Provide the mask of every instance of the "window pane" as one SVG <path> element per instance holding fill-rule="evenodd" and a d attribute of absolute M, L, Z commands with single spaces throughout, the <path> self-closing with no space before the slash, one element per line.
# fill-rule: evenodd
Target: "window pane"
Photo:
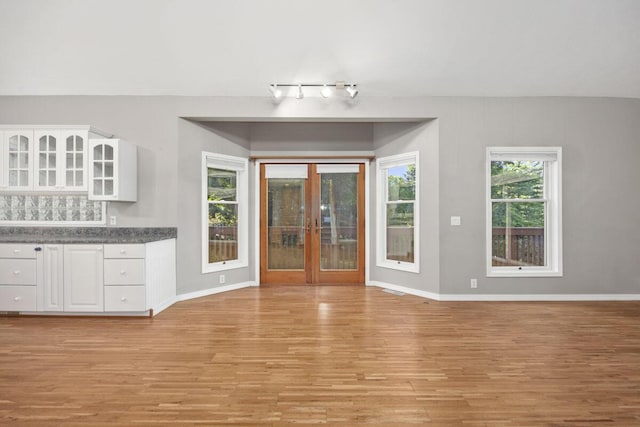
<path fill-rule="evenodd" d="M 387 239 L 386 258 L 390 260 L 400 261 L 414 263 L 414 208 L 413 203 L 395 203 L 387 205 Z"/>
<path fill-rule="evenodd" d="M 538 161 L 491 161 L 491 187 L 492 199 L 535 199 L 544 197 L 543 187 L 544 171 L 544 162 Z"/>
<path fill-rule="evenodd" d="M 238 258 L 237 236 L 238 226 L 238 206 L 235 204 L 221 204 L 209 203 L 209 258 L 209 263 L 221 262 L 223 261 L 234 260 Z"/>
<path fill-rule="evenodd" d="M 545 218 L 545 202 L 493 202 L 492 207 L 492 266 L 545 266 L 544 250 Z"/>
<path fill-rule="evenodd" d="M 388 201 L 409 200 L 415 200 L 415 164 L 410 164 L 389 168 L 387 173 L 388 181 Z"/>
<path fill-rule="evenodd" d="M 237 201 L 237 193 L 236 189 L 237 183 L 237 172 L 235 171 L 211 168 L 208 168 L 208 201 Z"/>

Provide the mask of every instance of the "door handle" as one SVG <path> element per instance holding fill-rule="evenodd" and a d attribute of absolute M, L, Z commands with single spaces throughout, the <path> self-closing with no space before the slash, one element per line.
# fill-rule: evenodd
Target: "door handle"
<path fill-rule="evenodd" d="M 308 234 L 311 230 L 311 219 L 309 218 L 307 218 L 307 225 L 306 230 Z"/>
<path fill-rule="evenodd" d="M 315 222 L 315 229 L 317 235 L 319 231 L 318 223 L 318 219 L 316 217 Z"/>

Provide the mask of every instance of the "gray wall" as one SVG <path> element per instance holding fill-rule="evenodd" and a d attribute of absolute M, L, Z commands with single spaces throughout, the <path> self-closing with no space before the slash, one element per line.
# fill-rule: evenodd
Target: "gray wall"
<path fill-rule="evenodd" d="M 377 250 L 377 232 L 376 234 L 377 206 L 383 190 L 376 187 L 376 170 L 375 163 L 371 169 L 371 198 L 369 202 L 371 219 L 370 224 L 372 232 L 371 247 L 370 280 L 404 286 L 423 291 L 434 293 L 439 293 L 439 231 L 438 208 L 439 191 L 438 138 L 438 120 L 432 120 L 421 123 L 379 123 L 374 126 L 374 143 L 376 158 L 417 151 L 419 155 L 419 185 L 420 221 L 419 225 L 420 239 L 420 273 L 407 272 L 376 266 Z"/>
<path fill-rule="evenodd" d="M 179 117 L 229 119 L 355 121 L 438 119 L 427 126 L 376 124 L 371 132 L 377 154 L 399 152 L 399 146 L 417 147 L 421 153 L 423 190 L 438 181 L 438 190 L 422 196 L 422 245 L 437 241 L 426 235 L 425 224 L 438 224 L 437 251 L 426 259 L 429 248 L 422 248 L 423 267 L 419 278 L 372 267 L 372 279 L 433 291 L 438 287 L 442 294 L 495 293 L 523 294 L 540 293 L 640 293 L 640 276 L 635 271 L 640 262 L 640 238 L 638 185 L 640 181 L 640 100 L 597 98 L 359 98 L 353 103 L 287 99 L 276 106 L 267 98 L 157 97 L 0 97 L 0 124 L 89 124 L 137 143 L 139 149 L 139 202 L 109 204 L 109 214 L 117 214 L 119 226 L 177 226 L 179 230 L 178 263 L 178 293 L 185 293 L 217 286 L 216 274 L 200 275 L 199 187 L 200 151 L 204 149 L 242 156 L 252 145 L 252 133 L 244 124 L 217 124 L 212 131 Z M 564 237 L 564 278 L 510 279 L 485 277 L 484 149 L 492 145 L 559 145 L 564 147 L 563 189 Z M 227 285 L 253 279 L 253 267 L 227 273 Z M 365 146 L 367 127 L 349 127 L 355 146 Z M 439 264 L 439 279 L 421 277 L 424 271 L 438 271 L 423 262 Z M 436 124 L 438 143 L 435 149 L 428 140 L 430 125 Z M 461 215 L 462 227 L 450 227 L 449 216 Z M 479 289 L 469 290 L 469 278 L 479 278 Z M 256 141 L 269 132 L 282 133 L 282 128 L 255 133 Z M 322 150 L 316 140 L 308 149 Z M 436 169 L 435 181 L 424 181 Z M 438 215 L 432 216 L 430 209 L 438 209 Z"/>

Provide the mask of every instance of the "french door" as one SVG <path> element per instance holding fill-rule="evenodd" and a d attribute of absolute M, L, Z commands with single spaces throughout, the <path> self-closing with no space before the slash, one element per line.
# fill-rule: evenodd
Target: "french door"
<path fill-rule="evenodd" d="M 261 246 L 260 275 L 261 283 L 302 284 L 364 284 L 364 248 L 365 242 L 364 229 L 364 164 L 261 164 L 260 175 L 260 242 Z"/>

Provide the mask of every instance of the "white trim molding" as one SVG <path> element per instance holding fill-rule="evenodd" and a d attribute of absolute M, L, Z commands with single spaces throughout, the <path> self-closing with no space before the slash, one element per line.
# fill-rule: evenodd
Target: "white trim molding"
<path fill-rule="evenodd" d="M 247 158 L 225 155 L 202 151 L 202 175 L 201 179 L 202 219 L 202 274 L 228 270 L 232 269 L 248 267 L 249 217 L 249 181 L 248 177 L 249 169 Z M 236 172 L 237 176 L 236 187 L 236 200 L 232 203 L 237 206 L 237 259 L 212 263 L 209 262 L 209 211 L 208 190 L 208 168 L 216 168 Z M 223 204 L 232 202 L 219 202 Z"/>
<path fill-rule="evenodd" d="M 554 146 L 517 146 L 515 147 L 487 147 L 485 163 L 486 173 L 485 195 L 486 203 L 486 256 L 486 277 L 563 277 L 562 243 L 562 147 Z M 536 203 L 544 205 L 544 265 L 533 265 L 525 264 L 510 266 L 493 266 L 493 203 Z M 543 163 L 543 193 L 541 198 L 534 199 L 528 198 L 519 199 L 510 197 L 503 199 L 492 199 L 492 173 L 491 169 L 492 161 L 519 162 L 525 162 L 534 161 Z"/>
<path fill-rule="evenodd" d="M 192 299 L 208 296 L 216 294 L 240 289 L 250 287 L 258 286 L 258 283 L 254 281 L 248 281 L 235 284 L 201 290 L 188 293 L 182 294 L 177 295 L 176 300 L 177 302 L 186 301 Z"/>
<path fill-rule="evenodd" d="M 616 301 L 640 301 L 640 294 L 440 294 L 406 287 L 379 281 L 369 281 L 365 284 L 369 286 L 392 290 L 415 296 L 437 301 L 480 302 L 500 301 L 507 302 L 530 301 Z"/>

